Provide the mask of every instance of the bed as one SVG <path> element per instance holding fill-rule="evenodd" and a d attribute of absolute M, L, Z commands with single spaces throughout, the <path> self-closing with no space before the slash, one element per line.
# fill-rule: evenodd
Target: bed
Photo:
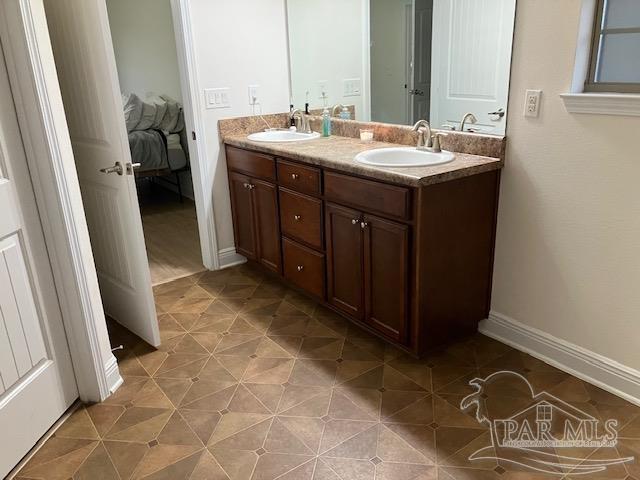
<path fill-rule="evenodd" d="M 127 127 L 129 144 L 131 152 L 132 162 L 140 165 L 136 170 L 136 178 L 148 178 L 159 177 L 177 187 L 181 202 L 183 201 L 179 173 L 190 170 L 187 141 L 184 126 L 184 119 L 182 107 L 178 102 L 165 95 L 149 95 L 144 101 L 134 94 L 124 94 L 123 99 L 123 108 Z"/>

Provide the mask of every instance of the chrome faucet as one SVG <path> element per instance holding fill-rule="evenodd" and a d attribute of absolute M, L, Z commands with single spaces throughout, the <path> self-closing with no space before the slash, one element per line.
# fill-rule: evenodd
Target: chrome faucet
<path fill-rule="evenodd" d="M 290 114 L 290 119 L 296 120 L 296 128 L 304 133 L 312 133 L 309 121 L 307 115 L 300 109 L 294 109 Z"/>
<path fill-rule="evenodd" d="M 426 150 L 432 146 L 432 134 L 430 125 L 428 121 L 424 120 L 418 120 L 413 127 L 413 131 L 418 133 L 417 146 L 415 147 L 419 150 Z"/>
<path fill-rule="evenodd" d="M 474 114 L 469 112 L 464 115 L 460 124 L 460 132 L 464 132 L 465 123 L 466 123 L 468 119 L 470 123 L 474 124 L 478 121 Z"/>

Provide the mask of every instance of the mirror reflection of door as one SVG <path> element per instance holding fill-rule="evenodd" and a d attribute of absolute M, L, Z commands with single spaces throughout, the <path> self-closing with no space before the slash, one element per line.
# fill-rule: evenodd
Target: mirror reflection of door
<path fill-rule="evenodd" d="M 432 60 L 432 99 L 430 121 L 435 128 L 458 129 L 462 118 L 468 112 L 473 113 L 477 119 L 477 124 L 465 126 L 475 132 L 505 135 L 505 117 L 491 113 L 507 107 L 511 52 L 515 11 L 515 0 L 435 0 L 433 17 Z"/>
<path fill-rule="evenodd" d="M 465 131 L 503 135 L 505 131 L 507 101 L 515 7 L 515 0 L 287 0 L 289 39 L 291 66 L 292 101 L 296 107 L 302 107 L 307 100 L 314 109 L 341 103 L 353 107 L 356 120 L 412 125 L 419 119 L 428 120 L 434 128 L 458 130 L 465 113 L 472 113 L 477 120 L 475 124 L 466 123 Z M 312 33 L 315 24 L 332 24 L 332 34 L 316 38 Z M 328 98 L 321 97 L 319 91 L 328 91 Z"/>

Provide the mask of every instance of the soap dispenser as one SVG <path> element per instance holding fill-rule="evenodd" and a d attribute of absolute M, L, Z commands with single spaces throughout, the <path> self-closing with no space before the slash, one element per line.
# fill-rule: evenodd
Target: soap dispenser
<path fill-rule="evenodd" d="M 325 137 L 329 137 L 331 134 L 331 116 L 328 107 L 323 108 L 322 117 L 322 136 Z"/>
<path fill-rule="evenodd" d="M 351 118 L 351 113 L 349 110 L 347 106 L 343 106 L 341 111 L 339 115 L 340 119 L 346 120 L 350 120 Z"/>

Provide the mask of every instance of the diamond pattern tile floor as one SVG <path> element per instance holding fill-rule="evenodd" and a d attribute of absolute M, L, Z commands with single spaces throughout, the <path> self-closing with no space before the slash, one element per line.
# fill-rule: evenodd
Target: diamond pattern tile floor
<path fill-rule="evenodd" d="M 640 456 L 640 408 L 479 334 L 418 361 L 356 327 L 340 317 L 246 265 L 226 270 L 195 275 L 153 288 L 163 343 L 156 351 L 116 324 L 109 324 L 112 343 L 126 346 L 117 354 L 125 384 L 104 403 L 82 407 L 73 414 L 22 470 L 16 478 L 48 480 L 84 479 L 271 480 L 431 480 L 576 478 L 568 471 L 550 476 L 490 460 L 469 461 L 469 454 L 492 443 L 490 431 L 469 412 L 460 411 L 460 401 L 475 390 L 467 382 L 503 369 L 516 371 L 534 385 L 599 418 L 618 418 L 621 426 L 620 454 Z M 495 386 L 486 399 L 492 414 L 499 415 L 520 410 L 530 399 L 518 383 Z M 637 463 L 578 478 L 640 478 Z"/>

